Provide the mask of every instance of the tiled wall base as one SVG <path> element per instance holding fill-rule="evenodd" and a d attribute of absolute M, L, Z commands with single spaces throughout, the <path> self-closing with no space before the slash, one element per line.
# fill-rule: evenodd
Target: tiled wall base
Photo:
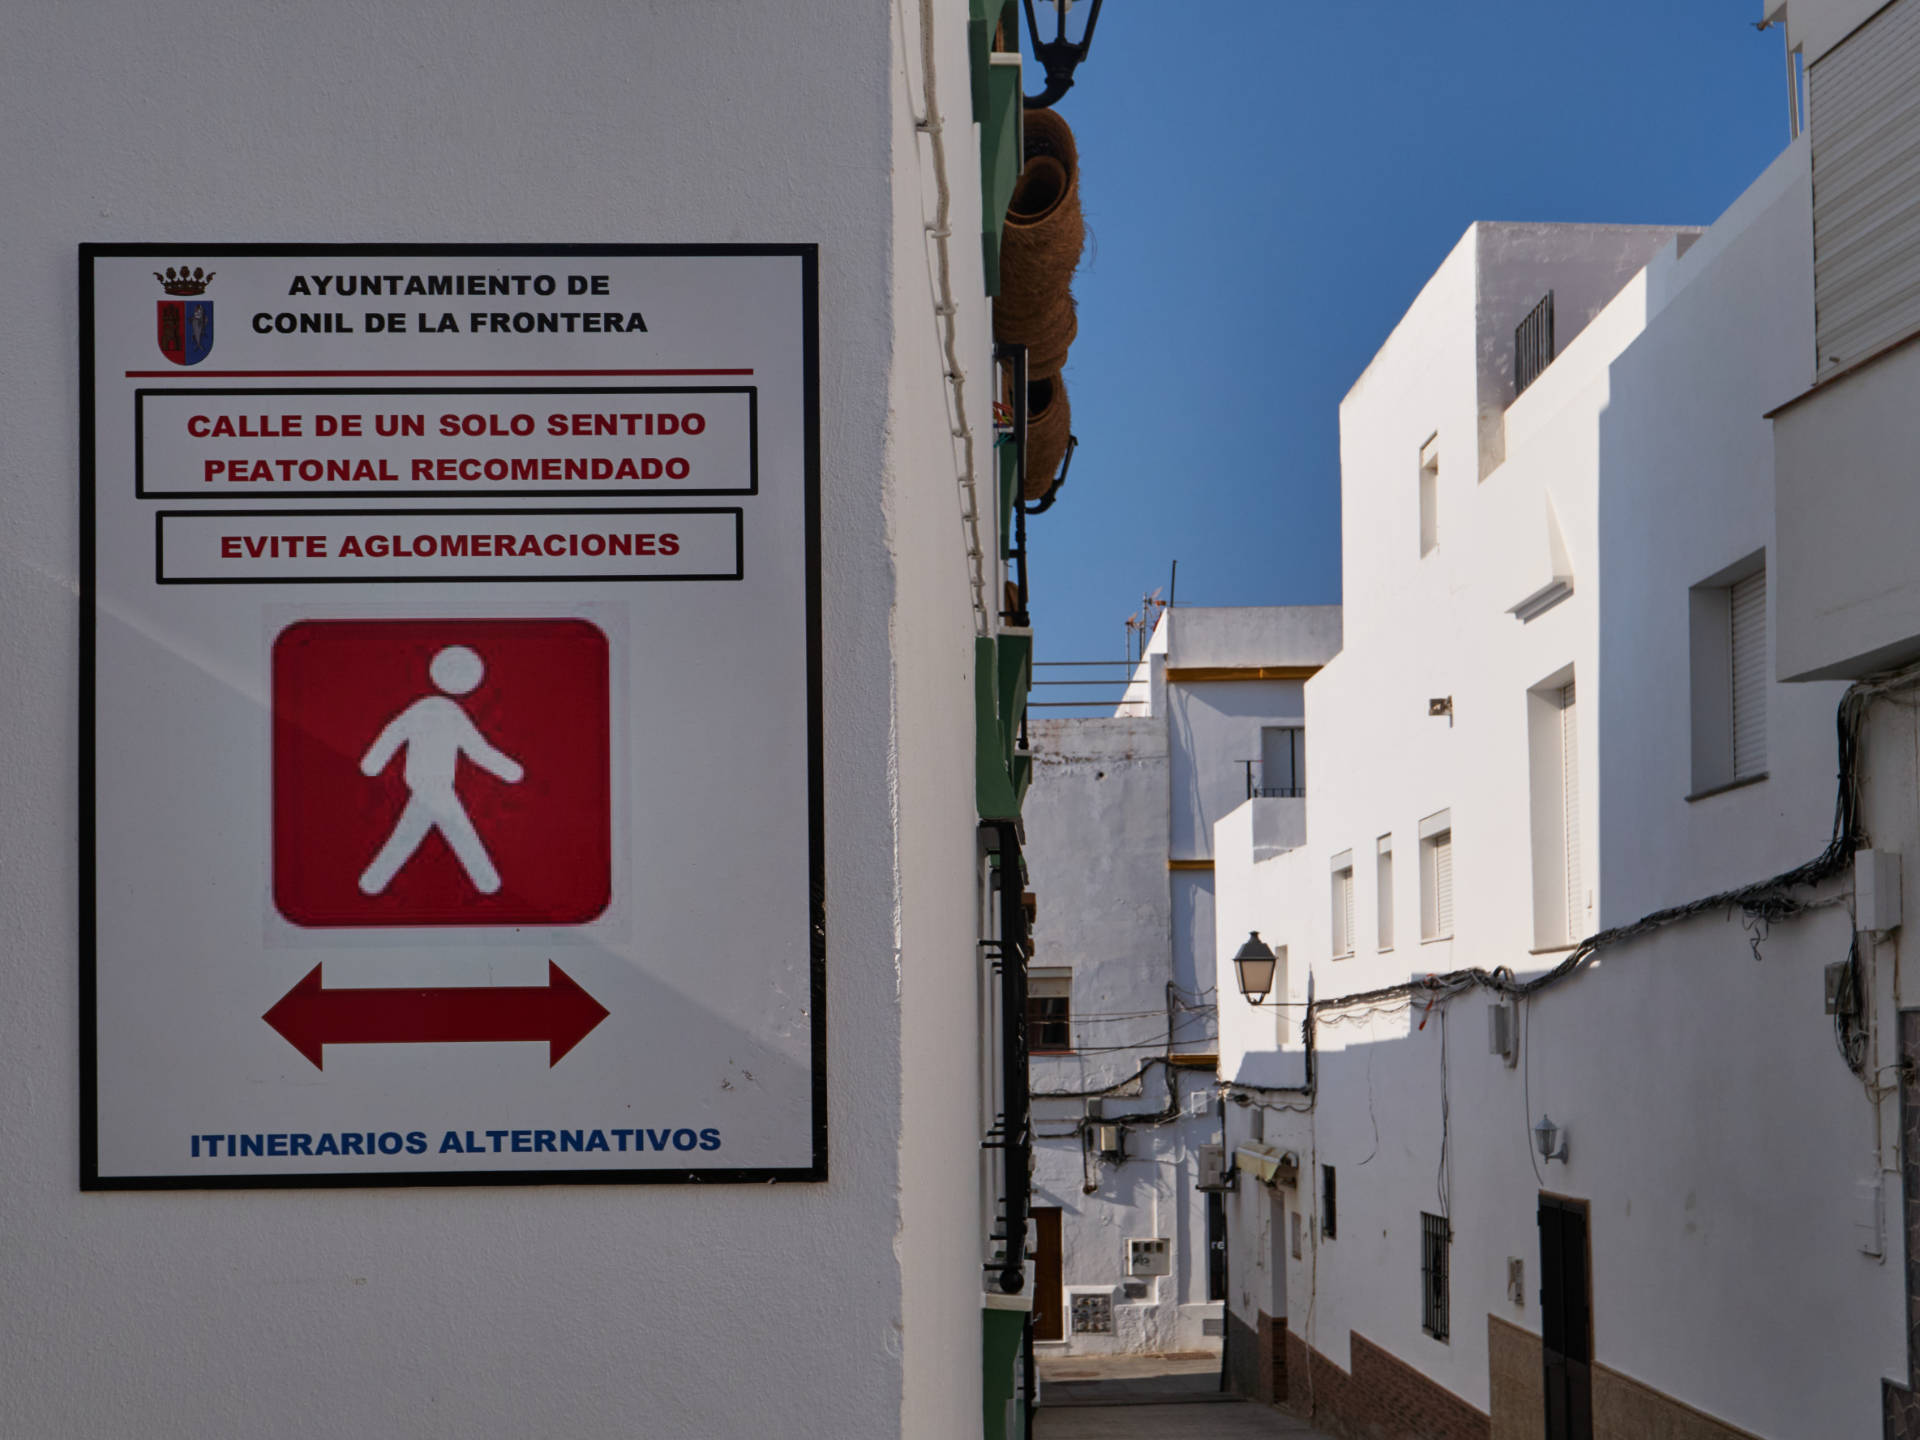
<path fill-rule="evenodd" d="M 1605 1366 L 1595 1364 L 1593 1379 L 1593 1440 L 1759 1440 L 1751 1433 L 1713 1418 L 1676 1399 Z M 1540 1337 L 1489 1314 L 1489 1362 L 1492 1421 L 1491 1440 L 1537 1440 L 1544 1432 L 1544 1401 Z"/>
<path fill-rule="evenodd" d="M 1492 1440 L 1489 1416 L 1355 1332 L 1349 1335 L 1350 1369 L 1344 1370 L 1289 1331 L 1287 1338 L 1290 1387 L 1285 1407 L 1333 1434 L 1357 1440 Z"/>
<path fill-rule="evenodd" d="M 1286 1320 L 1257 1312 L 1257 1328 L 1249 1326 L 1229 1310 L 1226 1317 L 1226 1369 L 1230 1388 L 1236 1393 L 1267 1403 L 1277 1403 L 1287 1395 L 1287 1368 Z"/>

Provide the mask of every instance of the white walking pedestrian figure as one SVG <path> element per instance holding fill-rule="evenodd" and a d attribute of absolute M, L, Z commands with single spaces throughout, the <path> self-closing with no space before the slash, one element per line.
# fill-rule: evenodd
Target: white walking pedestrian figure
<path fill-rule="evenodd" d="M 364 775 L 378 776 L 402 746 L 408 748 L 403 777 L 411 795 L 392 833 L 359 880 L 359 888 L 367 895 L 380 895 L 434 827 L 438 827 L 478 891 L 490 895 L 501 889 L 501 879 L 454 788 L 461 754 L 507 783 L 519 783 L 525 772 L 517 762 L 487 742 L 459 703 L 447 696 L 468 694 L 480 685 L 486 671 L 480 655 L 463 645 L 441 649 L 429 664 L 429 676 L 442 693 L 420 697 L 387 724 L 359 764 Z"/>

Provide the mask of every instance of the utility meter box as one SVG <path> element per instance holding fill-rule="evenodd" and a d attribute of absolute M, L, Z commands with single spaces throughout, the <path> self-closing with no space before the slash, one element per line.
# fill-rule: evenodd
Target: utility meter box
<path fill-rule="evenodd" d="M 1164 1238 L 1137 1238 L 1129 1240 L 1129 1274 L 1138 1277 L 1171 1275 L 1171 1258 L 1169 1241 Z"/>
<path fill-rule="evenodd" d="M 1198 1148 L 1196 1188 L 1203 1192 L 1218 1192 L 1232 1189 L 1235 1170 L 1228 1165 L 1225 1147 L 1221 1145 L 1204 1145 Z"/>

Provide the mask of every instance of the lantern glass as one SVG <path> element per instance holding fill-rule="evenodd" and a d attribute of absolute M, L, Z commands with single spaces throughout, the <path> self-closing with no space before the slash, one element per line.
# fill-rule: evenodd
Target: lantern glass
<path fill-rule="evenodd" d="M 1238 982 L 1243 995 L 1252 1004 L 1259 1005 L 1272 989 L 1277 961 L 1275 954 L 1260 938 L 1256 930 L 1241 947 L 1234 958 Z"/>

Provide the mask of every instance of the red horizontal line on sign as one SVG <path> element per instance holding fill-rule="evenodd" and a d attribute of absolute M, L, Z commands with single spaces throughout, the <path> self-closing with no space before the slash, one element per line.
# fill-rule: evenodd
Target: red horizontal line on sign
<path fill-rule="evenodd" d="M 178 368 L 168 370 L 126 371 L 126 378 L 299 378 L 322 377 L 570 377 L 647 376 L 746 376 L 755 373 L 751 367 L 736 368 L 632 369 L 446 369 L 322 370 L 184 371 Z"/>

